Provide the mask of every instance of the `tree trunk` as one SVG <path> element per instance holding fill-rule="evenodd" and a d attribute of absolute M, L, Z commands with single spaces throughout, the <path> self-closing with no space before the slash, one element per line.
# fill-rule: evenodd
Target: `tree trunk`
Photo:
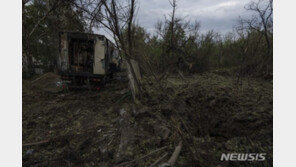
<path fill-rule="evenodd" d="M 129 83 L 132 94 L 132 95 L 134 102 L 137 102 L 137 96 L 138 98 L 141 92 L 139 82 L 141 78 L 141 77 L 138 64 L 136 61 L 129 59 L 128 59 L 126 63 L 127 69 L 127 74 L 129 79 Z"/>

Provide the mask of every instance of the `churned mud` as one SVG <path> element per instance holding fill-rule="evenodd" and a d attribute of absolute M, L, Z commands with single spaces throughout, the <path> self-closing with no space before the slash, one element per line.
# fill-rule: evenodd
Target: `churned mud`
<path fill-rule="evenodd" d="M 78 90 L 70 91 L 59 88 L 54 84 L 59 81 L 58 76 L 51 74 L 32 83 L 33 79 L 23 81 L 23 118 L 22 122 L 23 134 L 23 166 L 140 166 L 161 165 L 168 161 L 173 153 L 178 143 L 182 142 L 182 147 L 175 166 L 272 166 L 272 113 L 273 109 L 272 90 L 272 82 L 253 78 L 243 78 L 241 84 L 231 75 L 226 75 L 215 72 L 182 77 L 176 76 L 169 77 L 164 83 L 159 84 L 148 78 L 143 78 L 144 93 L 140 103 L 133 105 L 127 81 L 119 78 L 109 83 L 99 91 Z M 262 162 L 220 162 L 221 153 L 234 153 L 266 153 L 267 160 Z"/>

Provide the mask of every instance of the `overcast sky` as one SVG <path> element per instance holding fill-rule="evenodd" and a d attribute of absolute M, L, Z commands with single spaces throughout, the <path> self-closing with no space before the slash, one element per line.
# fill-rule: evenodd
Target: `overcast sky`
<path fill-rule="evenodd" d="M 231 31 L 237 20 L 239 16 L 248 17 L 248 12 L 245 11 L 244 6 L 251 1 L 249 0 L 177 0 L 177 9 L 176 13 L 177 17 L 181 17 L 193 21 L 197 20 L 201 23 L 201 27 L 200 31 L 205 32 L 209 30 L 213 30 L 220 33 L 224 34 L 227 32 Z M 146 29 L 149 33 L 153 33 L 155 30 L 155 25 L 158 20 L 164 20 L 164 16 L 171 13 L 172 9 L 168 0 L 138 0 L 137 8 L 138 6 L 137 20 L 136 20 L 138 24 Z"/>
<path fill-rule="evenodd" d="M 244 16 L 248 13 L 244 11 L 244 6 L 251 1 L 249 0 L 177 0 L 177 10 L 176 12 L 177 16 L 189 19 L 193 21 L 195 20 L 200 21 L 201 25 L 201 31 L 214 30 L 223 33 L 231 31 L 233 27 L 238 16 Z M 140 25 L 146 28 L 149 32 L 153 32 L 157 20 L 163 20 L 165 15 L 171 14 L 172 8 L 168 0 L 138 0 L 138 6 L 139 8 L 137 20 Z"/>

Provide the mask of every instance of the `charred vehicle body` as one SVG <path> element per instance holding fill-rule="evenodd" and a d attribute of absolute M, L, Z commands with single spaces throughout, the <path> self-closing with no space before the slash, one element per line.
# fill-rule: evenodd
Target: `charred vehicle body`
<path fill-rule="evenodd" d="M 105 85 L 106 81 L 113 77 L 113 75 L 118 69 L 120 60 L 116 49 L 114 44 L 103 35 L 83 33 L 65 32 L 61 32 L 59 35 L 60 43 L 58 61 L 58 70 L 64 83 L 67 83 L 67 87 L 78 88 L 84 87 L 91 88 L 99 88 L 104 85 Z"/>

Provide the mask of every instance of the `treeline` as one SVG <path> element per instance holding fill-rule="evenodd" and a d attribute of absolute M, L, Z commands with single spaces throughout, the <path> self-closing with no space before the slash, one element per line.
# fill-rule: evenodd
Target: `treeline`
<path fill-rule="evenodd" d="M 115 42 L 123 57 L 130 59 L 136 59 L 139 63 L 144 73 L 154 75 L 160 78 L 166 75 L 174 73 L 195 73 L 224 68 L 234 68 L 238 75 L 242 75 L 263 76 L 272 75 L 273 51 L 273 13 L 273 0 L 260 0 L 246 5 L 245 9 L 252 14 L 252 18 L 238 18 L 237 24 L 232 32 L 223 35 L 213 31 L 209 31 L 205 33 L 200 33 L 200 25 L 199 21 L 191 22 L 176 16 L 177 10 L 177 1 L 169 1 L 172 7 L 171 15 L 156 23 L 156 32 L 152 35 L 147 33 L 146 30 L 139 25 L 134 25 L 134 9 L 129 7 L 127 12 L 117 4 L 119 3 L 114 0 L 104 1 L 94 1 L 90 2 L 86 1 L 66 0 L 23 0 L 23 61 L 26 65 L 26 69 L 32 69 L 35 64 L 33 61 L 39 62 L 43 69 L 50 70 L 54 70 L 58 51 L 58 31 L 70 31 L 91 32 L 92 28 L 107 28 L 114 36 Z M 122 13 L 122 18 L 113 17 L 115 13 L 119 15 Z M 129 20 L 128 22 L 121 20 Z"/>
<path fill-rule="evenodd" d="M 59 37 L 58 35 L 60 31 L 78 31 L 82 32 L 86 31 L 86 24 L 84 18 L 83 20 L 82 12 L 74 9 L 73 0 L 22 0 L 22 46 L 23 72 L 23 76 L 30 76 L 35 73 L 34 69 L 37 68 L 43 69 L 45 71 L 53 71 L 55 67 L 58 53 L 59 41 Z"/>
<path fill-rule="evenodd" d="M 181 18 L 176 18 L 176 1 L 172 1 L 171 5 L 173 9 L 169 19 L 167 16 L 164 21 L 158 22 L 156 26 L 156 34 L 151 36 L 144 29 L 139 26 L 135 26 L 134 31 L 138 44 L 136 48 L 138 60 L 142 65 L 147 64 L 143 70 L 149 73 L 152 69 L 154 73 L 170 73 L 181 72 L 190 73 L 203 72 L 216 69 L 227 68 L 231 68 L 239 75 L 244 76 L 248 75 L 266 77 L 272 75 L 273 60 L 272 53 L 273 47 L 272 40 L 273 42 L 272 1 L 264 1 L 252 2 L 245 7 L 252 15 L 250 19 L 238 18 L 238 19 L 233 31 L 223 35 L 211 30 L 203 34 L 199 32 L 200 26 L 199 22 L 191 22 Z"/>

